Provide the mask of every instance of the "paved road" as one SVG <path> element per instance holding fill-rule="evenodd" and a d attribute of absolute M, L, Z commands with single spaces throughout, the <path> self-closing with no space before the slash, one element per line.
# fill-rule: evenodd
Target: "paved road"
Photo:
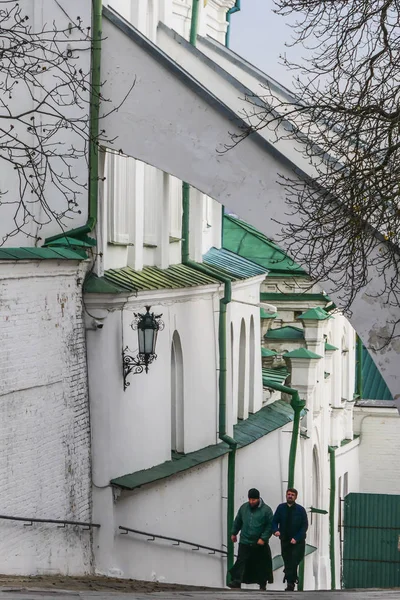
<path fill-rule="evenodd" d="M 400 600 L 400 588 L 396 590 L 365 590 L 343 591 L 318 591 L 296 592 L 270 591 L 265 592 L 251 591 L 177 591 L 122 593 L 107 591 L 96 592 L 72 590 L 19 588 L 15 587 L 0 588 L 0 600 L 72 600 L 77 597 L 81 600 L 205 600 Z"/>

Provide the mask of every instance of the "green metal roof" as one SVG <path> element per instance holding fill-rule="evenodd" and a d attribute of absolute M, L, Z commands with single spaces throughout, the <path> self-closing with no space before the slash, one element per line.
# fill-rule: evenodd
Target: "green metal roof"
<path fill-rule="evenodd" d="M 110 282 L 104 277 L 99 277 L 92 273 L 86 278 L 83 289 L 85 293 L 108 294 L 118 294 L 127 293 L 127 290 L 121 287 Z"/>
<path fill-rule="evenodd" d="M 46 244 L 45 243 L 46 247 L 57 247 L 80 248 L 90 248 L 96 246 L 96 240 L 84 235 L 82 239 L 74 238 L 67 236 L 63 236 L 56 239 Z"/>
<path fill-rule="evenodd" d="M 178 289 L 213 284 L 220 284 L 219 276 L 227 277 L 233 281 L 244 279 L 266 274 L 266 270 L 257 265 L 230 252 L 213 248 L 204 256 L 204 262 L 210 272 L 209 275 L 183 264 L 172 265 L 166 269 L 148 266 L 137 272 L 130 267 L 107 270 L 101 278 L 93 274 L 88 277 L 83 290 L 87 293 L 128 293 L 160 289 Z"/>
<path fill-rule="evenodd" d="M 263 319 L 275 319 L 278 315 L 278 313 L 277 312 L 273 313 L 267 312 L 265 309 L 261 308 L 260 309 L 260 318 Z"/>
<path fill-rule="evenodd" d="M 310 309 L 306 311 L 297 318 L 300 320 L 324 320 L 332 318 L 322 307 L 317 306 L 315 307 Z"/>
<path fill-rule="evenodd" d="M 275 383 L 283 385 L 289 375 L 289 371 L 284 367 L 280 367 L 282 368 L 268 369 L 262 368 L 262 374 L 263 386 L 268 387 L 268 382 Z"/>
<path fill-rule="evenodd" d="M 362 399 L 375 400 L 386 400 L 393 401 L 393 397 L 382 376 L 367 349 L 363 345 L 362 354 Z"/>
<path fill-rule="evenodd" d="M 286 340 L 304 340 L 304 333 L 303 329 L 292 326 L 285 326 L 280 328 L 274 329 L 270 329 L 264 336 L 265 339 L 272 340 L 279 340 L 277 341 Z"/>
<path fill-rule="evenodd" d="M 18 248 L 0 248 L 0 260 L 80 260 L 78 261 L 85 260 L 87 256 L 85 251 L 69 248 L 29 247 L 20 247 Z"/>
<path fill-rule="evenodd" d="M 223 219 L 223 247 L 243 257 L 268 269 L 270 275 L 289 275 L 306 276 L 305 271 L 291 259 L 273 242 L 255 228 L 236 217 L 225 215 Z"/>
<path fill-rule="evenodd" d="M 223 456 L 229 452 L 229 447 L 224 443 L 219 443 L 185 455 L 173 453 L 172 459 L 154 467 L 119 477 L 111 480 L 111 484 L 126 489 L 132 490 L 139 487 L 174 475 Z M 288 403 L 280 400 L 265 407 L 234 426 L 234 436 L 238 443 L 238 448 L 245 447 L 293 420 L 293 411 Z"/>
<path fill-rule="evenodd" d="M 224 273 L 231 277 L 238 279 L 244 279 L 267 274 L 268 270 L 249 260 L 239 255 L 224 249 L 219 249 L 212 247 L 203 257 L 203 262 L 209 266 L 214 267 L 218 269 L 222 269 Z"/>
<path fill-rule="evenodd" d="M 319 359 L 323 358 L 319 355 L 307 349 L 303 348 L 300 348 L 286 353 L 282 356 L 285 358 L 296 359 Z"/>
<path fill-rule="evenodd" d="M 262 346 L 261 351 L 262 357 L 270 357 L 275 356 L 278 354 L 274 351 L 267 348 L 263 347 Z"/>
<path fill-rule="evenodd" d="M 325 351 L 337 351 L 338 349 L 337 347 L 327 342 L 325 342 Z"/>
<path fill-rule="evenodd" d="M 101 279 L 92 274 L 85 282 L 84 291 L 88 293 L 128 293 L 151 290 L 162 289 L 179 289 L 183 288 L 214 284 L 221 284 L 216 278 L 205 274 L 191 267 L 181 264 L 171 266 L 166 269 L 160 269 L 157 267 L 145 267 L 140 271 L 136 271 L 128 267 L 107 270 Z"/>
<path fill-rule="evenodd" d="M 272 404 L 264 407 L 256 413 L 250 414 L 248 418 L 240 422 L 234 426 L 234 437 L 238 442 L 238 447 L 242 448 L 256 441 L 262 437 L 283 426 L 293 420 L 293 411 L 290 405 L 286 402 L 280 400 Z"/>
<path fill-rule="evenodd" d="M 261 301 L 271 302 L 273 304 L 292 301 L 297 302 L 323 302 L 328 303 L 330 300 L 328 296 L 324 294 L 320 293 L 299 293 L 265 292 L 261 292 L 260 297 Z"/>

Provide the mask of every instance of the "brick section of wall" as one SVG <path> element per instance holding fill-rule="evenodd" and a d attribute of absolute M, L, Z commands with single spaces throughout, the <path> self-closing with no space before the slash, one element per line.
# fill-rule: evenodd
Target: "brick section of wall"
<path fill-rule="evenodd" d="M 77 265 L 37 264 L 0 264 L 0 514 L 17 516 L 87 521 L 91 520 L 90 450 L 90 432 L 86 361 L 85 333 L 83 324 L 80 280 L 82 276 Z M 51 524 L 26 526 L 22 523 L 0 519 L 0 563 L 2 573 L 33 574 L 47 572 L 78 574 L 90 572 L 92 565 L 91 532 L 70 526 L 63 529 Z"/>
<path fill-rule="evenodd" d="M 400 494 L 400 419 L 396 409 L 392 409 L 390 416 L 378 413 L 371 408 L 371 414 L 364 418 L 361 425 L 361 441 L 359 449 L 360 461 L 360 492 L 367 493 L 390 494 Z"/>

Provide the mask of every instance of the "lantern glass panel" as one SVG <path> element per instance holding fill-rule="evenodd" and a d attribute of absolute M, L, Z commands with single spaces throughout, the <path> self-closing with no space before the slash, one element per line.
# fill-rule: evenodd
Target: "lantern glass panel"
<path fill-rule="evenodd" d="M 143 333 L 144 333 L 144 353 L 147 354 L 154 354 L 155 346 L 155 341 L 156 337 L 155 335 L 156 331 L 152 328 L 153 329 L 145 329 Z"/>
<path fill-rule="evenodd" d="M 145 330 L 138 328 L 138 346 L 139 354 L 144 354 L 145 352 Z"/>

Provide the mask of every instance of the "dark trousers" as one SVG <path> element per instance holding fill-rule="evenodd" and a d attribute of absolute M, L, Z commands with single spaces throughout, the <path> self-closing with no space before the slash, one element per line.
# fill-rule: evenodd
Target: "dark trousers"
<path fill-rule="evenodd" d="M 249 545 L 239 543 L 238 554 L 236 562 L 230 570 L 232 581 L 238 584 L 245 583 L 254 583 L 258 584 L 263 588 L 267 582 L 273 583 L 272 570 L 272 562 L 270 549 L 268 543 L 263 546 L 259 545 Z"/>
<path fill-rule="evenodd" d="M 284 564 L 284 571 L 285 575 L 284 580 L 289 584 L 294 584 L 298 582 L 298 575 L 297 571 L 300 563 L 303 559 L 305 554 L 305 541 L 298 542 L 295 544 L 291 544 L 289 540 L 281 540 L 281 547 L 282 557 Z"/>

